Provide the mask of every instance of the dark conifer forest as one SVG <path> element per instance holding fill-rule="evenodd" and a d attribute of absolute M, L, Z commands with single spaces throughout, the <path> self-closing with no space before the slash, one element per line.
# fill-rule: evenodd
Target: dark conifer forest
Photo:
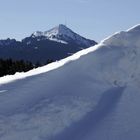
<path fill-rule="evenodd" d="M 32 62 L 21 60 L 15 60 L 17 61 L 10 59 L 0 59 L 0 77 L 7 75 L 12 75 L 16 73 L 17 72 L 26 72 L 34 68 L 36 68 L 42 66 L 46 64 L 48 64 L 54 61 L 51 60 L 47 60 L 45 64 L 42 64 L 38 62 L 35 64 L 32 63 Z"/>

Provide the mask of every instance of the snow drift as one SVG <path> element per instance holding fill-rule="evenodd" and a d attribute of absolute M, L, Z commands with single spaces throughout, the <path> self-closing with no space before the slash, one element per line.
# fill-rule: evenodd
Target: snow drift
<path fill-rule="evenodd" d="M 137 25 L 129 30 L 117 33 L 103 41 L 98 45 L 85 50 L 81 51 L 74 55 L 61 61 L 53 63 L 48 66 L 42 67 L 23 74 L 17 74 L 14 76 L 8 76 L 0 78 L 0 139 L 3 140 L 95 140 L 123 140 L 125 139 L 130 140 L 134 139 L 139 140 L 140 136 L 140 112 L 139 108 L 140 90 L 139 86 L 140 82 L 140 25 Z"/>

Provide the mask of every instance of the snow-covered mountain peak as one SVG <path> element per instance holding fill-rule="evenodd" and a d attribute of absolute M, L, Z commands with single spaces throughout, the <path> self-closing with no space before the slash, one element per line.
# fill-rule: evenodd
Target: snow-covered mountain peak
<path fill-rule="evenodd" d="M 136 47 L 140 47 L 140 25 L 137 25 L 125 31 L 118 32 L 114 34 L 115 35 L 109 37 L 102 41 L 103 44 L 109 46 L 107 45 L 112 46 L 116 46 L 120 47 L 118 46 L 126 47 L 130 47 L 134 46 Z"/>
<path fill-rule="evenodd" d="M 62 41 L 66 41 L 64 42 L 68 43 L 66 39 L 65 40 L 66 36 L 70 38 L 73 38 L 74 34 L 74 32 L 64 25 L 63 24 L 59 24 L 59 25 L 49 30 L 44 32 L 44 37 L 45 35 L 48 39 L 60 42 Z"/>
<path fill-rule="evenodd" d="M 61 24 L 59 24 L 59 25 L 49 30 L 44 32 L 44 35 L 48 37 L 52 37 L 53 39 L 54 36 L 65 35 L 70 35 L 72 31 L 67 27 L 65 25 Z"/>
<path fill-rule="evenodd" d="M 35 37 L 43 36 L 44 34 L 44 33 L 40 31 L 36 31 L 31 35 Z"/>
<path fill-rule="evenodd" d="M 70 29 L 65 25 L 61 24 L 59 24 L 59 25 L 47 31 L 43 32 L 39 31 L 35 32 L 30 36 L 35 37 L 40 37 L 42 36 L 46 38 L 47 39 L 58 42 L 62 43 L 66 43 L 64 44 L 68 43 L 77 44 L 82 46 L 86 46 L 87 47 L 92 46 L 98 43 L 95 42 L 95 41 L 87 39 L 79 35 Z"/>
<path fill-rule="evenodd" d="M 73 31 L 69 29 L 69 28 L 62 24 L 58 24 L 60 25 L 56 26 L 53 28 L 49 30 L 44 32 L 40 31 L 36 31 L 31 35 L 35 37 L 45 36 L 49 38 L 53 38 L 55 36 L 64 35 L 68 35 L 72 33 L 69 33 Z"/>

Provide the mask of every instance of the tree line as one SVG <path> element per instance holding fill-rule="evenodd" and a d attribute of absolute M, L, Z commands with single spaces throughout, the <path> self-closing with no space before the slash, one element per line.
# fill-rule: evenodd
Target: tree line
<path fill-rule="evenodd" d="M 54 61 L 52 60 L 50 60 L 48 59 L 45 64 L 42 64 L 38 62 L 35 64 L 32 63 L 32 62 L 21 60 L 4 59 L 0 59 L 0 77 L 7 75 L 12 75 L 16 73 L 17 72 L 26 72 L 34 68 L 36 68 L 50 63 Z"/>

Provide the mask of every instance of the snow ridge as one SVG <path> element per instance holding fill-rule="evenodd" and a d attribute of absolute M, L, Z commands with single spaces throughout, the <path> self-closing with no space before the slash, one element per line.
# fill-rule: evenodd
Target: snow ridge
<path fill-rule="evenodd" d="M 110 36 L 102 41 L 101 41 L 104 45 L 117 46 L 128 47 L 132 46 L 139 47 L 140 45 L 140 25 L 137 25 L 125 31 L 116 32 L 114 35 Z"/>
<path fill-rule="evenodd" d="M 0 77 L 0 85 L 4 84 L 17 80 L 29 77 L 35 75 L 42 74 L 40 73 L 45 73 L 58 68 L 61 67 L 66 64 L 70 62 L 78 59 L 82 56 L 88 54 L 90 52 L 94 51 L 100 47 L 100 45 L 96 45 L 93 47 L 91 47 L 80 51 L 74 54 L 73 55 L 63 59 L 59 61 L 54 62 L 42 67 L 37 68 L 24 73 L 25 72 L 18 73 L 18 72 L 14 75 L 9 75 L 2 77 Z"/>

